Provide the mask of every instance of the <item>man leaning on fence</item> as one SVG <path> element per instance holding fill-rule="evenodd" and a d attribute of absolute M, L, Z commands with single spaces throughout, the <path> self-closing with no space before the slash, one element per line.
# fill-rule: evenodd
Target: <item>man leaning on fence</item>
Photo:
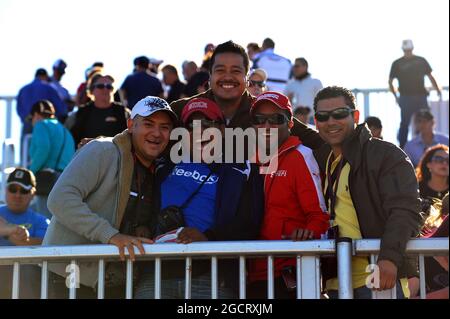
<path fill-rule="evenodd" d="M 30 171 L 24 168 L 18 167 L 8 177 L 6 184 L 6 205 L 0 207 L 0 248 L 3 246 L 23 246 L 40 245 L 48 226 L 49 220 L 29 208 L 30 202 L 32 201 L 36 188 L 36 182 L 34 174 Z M 29 298 L 36 297 L 39 290 L 40 281 L 31 279 L 40 273 L 38 268 L 30 265 L 21 265 L 20 272 L 20 281 L 19 298 Z M 10 298 L 12 290 L 12 266 L 8 265 L 0 265 L 0 299 Z"/>
<path fill-rule="evenodd" d="M 325 197 L 329 209 L 332 226 L 337 226 L 336 236 L 357 239 L 381 238 L 381 245 L 377 263 L 379 271 L 379 290 L 391 289 L 397 284 L 397 295 L 402 298 L 402 291 L 408 292 L 400 288 L 399 279 L 411 273 L 405 251 L 408 240 L 417 235 L 421 224 L 418 188 L 412 164 L 404 152 L 396 146 L 388 142 L 372 137 L 366 125 L 358 125 L 359 112 L 356 108 L 354 95 L 347 89 L 340 87 L 327 87 L 318 92 L 314 100 L 315 121 L 320 135 L 327 144 L 315 153 L 320 167 L 326 174 L 324 189 Z M 354 256 L 352 260 L 352 278 L 355 298 L 371 298 L 371 290 L 366 286 L 368 258 Z M 326 288 L 330 298 L 337 298 L 338 281 L 332 269 L 321 273 L 326 277 Z"/>
<path fill-rule="evenodd" d="M 44 245 L 72 245 L 113 244 L 119 248 L 121 259 L 125 259 L 124 251 L 128 250 L 130 259 L 134 260 L 134 247 L 138 248 L 140 253 L 144 253 L 143 243 L 154 243 L 149 239 L 142 237 L 146 233 L 139 233 L 134 226 L 138 223 L 134 218 L 145 214 L 138 214 L 138 209 L 148 209 L 148 202 L 152 192 L 151 188 L 155 161 L 166 147 L 169 141 L 170 132 L 176 119 L 176 115 L 172 111 L 167 102 L 157 97 L 149 96 L 139 101 L 134 107 L 126 130 L 112 138 L 101 138 L 93 140 L 81 148 L 59 178 L 49 196 L 48 207 L 54 216 L 44 240 Z M 106 291 L 111 293 L 110 297 L 123 297 L 124 289 L 124 263 L 110 263 L 106 265 L 105 278 Z M 76 289 L 79 297 L 96 297 L 93 289 L 97 283 L 97 262 L 79 264 L 81 289 Z M 59 275 L 51 275 L 49 282 L 51 297 L 64 297 L 68 290 L 65 284 L 66 279 L 59 276 L 66 276 L 66 263 L 58 268 L 49 264 L 49 269 Z"/>

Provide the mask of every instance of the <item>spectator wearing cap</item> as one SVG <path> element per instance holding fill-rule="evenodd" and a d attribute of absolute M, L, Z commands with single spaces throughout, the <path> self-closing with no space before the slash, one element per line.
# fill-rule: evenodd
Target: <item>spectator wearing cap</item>
<path fill-rule="evenodd" d="M 127 123 L 127 129 L 112 138 L 101 138 L 93 140 L 81 148 L 59 178 L 48 199 L 48 205 L 53 214 L 53 217 L 43 243 L 45 245 L 59 245 L 112 244 L 118 247 L 121 259 L 125 260 L 125 247 L 130 257 L 134 261 L 134 248 L 138 247 L 139 253 L 144 253 L 143 243 L 152 243 L 150 239 L 139 236 L 146 235 L 136 228 L 136 224 L 143 224 L 147 223 L 134 216 L 150 218 L 152 190 L 152 181 L 154 173 L 155 161 L 168 145 L 170 133 L 176 118 L 166 101 L 158 97 L 146 97 L 136 104 Z M 78 290 L 77 295 L 96 296 L 93 289 L 96 285 L 98 270 L 96 264 L 80 263 L 80 281 L 82 289 Z M 63 297 L 68 292 L 63 280 L 61 284 L 56 283 L 49 291 L 55 293 L 54 297 Z M 48 266 L 54 276 L 66 276 L 65 265 Z M 110 291 L 117 299 L 124 291 L 124 282 L 119 282 L 120 289 Z M 115 274 L 124 279 L 124 273 L 114 273 L 110 276 L 107 270 L 106 278 L 115 278 Z M 105 285 L 110 286 L 114 284 L 107 280 Z"/>
<path fill-rule="evenodd" d="M 2 246 L 27 246 L 40 245 L 43 239 L 50 221 L 29 207 L 36 189 L 36 182 L 34 174 L 31 171 L 24 168 L 18 167 L 9 175 L 6 181 L 6 205 L 0 206 L 0 250 Z M 38 298 L 40 289 L 40 268 L 34 265 L 21 265 L 20 269 L 19 292 L 19 298 L 29 299 L 32 298 Z M 7 299 L 11 298 L 12 292 L 12 280 L 8 280 L 13 277 L 13 267 L 8 265 L 0 265 L 0 276 L 1 280 L 0 289 L 0 299 Z"/>
<path fill-rule="evenodd" d="M 44 69 L 41 68 L 36 71 L 34 80 L 29 84 L 20 89 L 17 98 L 17 105 L 16 109 L 23 125 L 22 130 L 21 143 L 23 140 L 24 136 L 32 132 L 32 124 L 26 121 L 33 105 L 37 102 L 44 99 L 51 101 L 55 108 L 55 115 L 59 120 L 63 120 L 67 115 L 67 107 L 60 98 L 56 90 L 48 83 L 49 79 L 48 72 Z"/>
<path fill-rule="evenodd" d="M 220 144 L 219 140 L 225 129 L 223 113 L 214 101 L 202 98 L 196 98 L 187 103 L 182 112 L 181 119 L 189 134 L 189 138 L 181 142 L 189 152 L 183 153 L 180 163 L 167 163 L 158 169 L 155 196 L 156 211 L 163 211 L 169 207 L 178 207 L 182 212 L 185 222 L 184 227 L 178 235 L 177 242 L 184 244 L 201 241 L 223 241 L 256 239 L 263 210 L 263 185 L 257 167 L 248 163 L 236 164 L 222 162 L 223 155 L 221 147 L 215 155 L 208 152 L 208 146 Z M 184 286 L 184 263 L 177 261 L 165 263 L 162 281 L 162 298 L 184 298 L 184 292 L 177 287 Z M 237 298 L 238 265 L 233 261 L 219 261 L 219 272 L 219 298 Z M 210 263 L 206 261 L 193 261 L 192 298 L 210 298 Z M 136 298 L 154 298 L 154 269 L 146 266 L 137 284 Z M 204 134 L 206 129 L 212 129 L 221 134 L 216 135 Z M 157 228 L 156 235 L 170 230 Z M 212 156 L 215 160 L 211 162 L 205 159 L 205 155 Z M 196 140 L 196 130 L 201 133 L 201 140 Z"/>
<path fill-rule="evenodd" d="M 271 145 L 276 144 L 277 153 L 272 155 L 271 160 L 277 159 L 276 171 L 269 171 L 264 177 L 264 190 L 265 198 L 264 217 L 259 236 L 260 240 L 275 240 L 290 239 L 296 241 L 314 239 L 320 239 L 321 235 L 328 229 L 328 216 L 324 198 L 322 192 L 319 167 L 310 148 L 303 145 L 299 138 L 290 134 L 290 130 L 293 126 L 293 114 L 291 105 L 288 98 L 279 92 L 269 91 L 260 95 L 253 104 L 250 111 L 252 124 L 257 133 L 258 138 L 266 138 L 265 154 Z M 267 298 L 267 262 L 263 260 L 251 260 L 249 267 L 249 279 L 248 294 L 249 298 Z M 295 290 L 288 291 L 282 276 L 289 275 L 295 280 L 295 259 L 289 258 L 281 258 L 276 261 L 274 274 L 275 278 L 275 298 L 296 298 Z M 270 162 L 261 164 L 270 168 Z M 278 134 L 271 134 L 274 129 Z M 283 274 L 286 270 L 290 274 Z"/>
<path fill-rule="evenodd" d="M 62 101 L 66 104 L 68 112 L 72 111 L 75 104 L 68 90 L 62 86 L 61 81 L 62 77 L 64 76 L 67 65 L 65 61 L 59 58 L 53 65 L 52 70 L 53 68 L 53 73 L 50 79 L 50 85 L 57 91 L 59 96 Z"/>
<path fill-rule="evenodd" d="M 206 98 L 215 101 L 224 113 L 227 128 L 239 128 L 246 129 L 251 127 L 250 116 L 250 107 L 255 98 L 247 91 L 247 77 L 249 69 L 249 60 L 244 48 L 232 41 L 228 41 L 217 46 L 211 59 L 211 77 L 210 82 L 211 88 L 195 97 L 182 99 L 171 103 L 173 110 L 180 116 L 184 106 L 193 98 Z M 305 145 L 314 149 L 319 147 L 324 143 L 317 132 L 311 129 L 296 119 L 294 119 L 294 126 L 292 130 L 292 134 L 298 136 Z"/>
<path fill-rule="evenodd" d="M 130 112 L 125 106 L 120 103 L 113 101 L 114 89 L 114 79 L 111 75 L 95 74 L 88 83 L 89 91 L 92 101 L 82 106 L 77 110 L 72 128 L 70 130 L 77 145 L 83 138 L 95 138 L 99 136 L 103 136 L 112 137 L 126 129 Z"/>
<path fill-rule="evenodd" d="M 271 38 L 265 38 L 262 45 L 261 51 L 253 61 L 253 68 L 262 68 L 267 72 L 268 76 L 267 82 L 268 90 L 272 91 L 283 92 L 289 79 L 292 65 L 290 60 L 280 55 L 274 53 L 275 43 Z"/>
<path fill-rule="evenodd" d="M 248 90 L 252 96 L 257 96 L 266 91 L 267 91 L 266 81 L 267 79 L 267 73 L 262 69 L 252 69 L 248 77 Z"/>
<path fill-rule="evenodd" d="M 30 115 L 30 119 L 33 126 L 33 131 L 31 139 L 29 152 L 31 161 L 29 168 L 35 174 L 42 170 L 55 170 L 61 173 L 73 157 L 75 150 L 75 146 L 73 138 L 69 131 L 60 123 L 55 119 L 55 110 L 53 104 L 47 100 L 41 100 L 33 105 Z M 47 207 L 47 194 L 39 193 L 36 196 L 36 210 L 48 218 L 51 218 L 51 213 Z"/>
<path fill-rule="evenodd" d="M 6 184 L 6 205 L 0 206 L 0 217 L 9 224 L 23 227 L 29 233 L 19 232 L 15 232 L 8 237 L 0 237 L 0 246 L 15 246 L 40 245 L 47 229 L 49 221 L 46 217 L 36 212 L 30 208 L 30 204 L 34 196 L 36 189 L 36 180 L 34 175 L 30 170 L 18 167 L 8 177 Z"/>
<path fill-rule="evenodd" d="M 145 56 L 140 56 L 134 59 L 134 72 L 127 76 L 120 88 L 120 92 L 122 100 L 129 109 L 132 109 L 138 101 L 147 96 L 154 96 L 163 97 L 164 92 L 161 83 L 156 76 L 149 74 L 148 72 L 150 60 Z"/>
<path fill-rule="evenodd" d="M 294 108 L 303 107 L 307 107 L 312 110 L 314 102 L 314 98 L 318 91 L 320 91 L 323 87 L 321 81 L 312 77 L 308 70 L 308 63 L 305 58 L 301 57 L 296 59 L 293 68 L 293 78 L 289 80 L 284 90 L 284 94 L 288 96 Z M 306 123 L 310 123 L 310 118 L 308 118 Z"/>
<path fill-rule="evenodd" d="M 449 145 L 449 140 L 448 136 L 434 131 L 435 123 L 434 117 L 432 113 L 426 109 L 418 111 L 415 115 L 415 122 L 417 126 L 418 131 L 418 135 L 414 138 L 406 143 L 404 147 L 404 151 L 409 157 L 415 168 L 418 165 L 420 160 L 427 149 L 432 146 L 439 144 Z"/>
<path fill-rule="evenodd" d="M 185 88 L 185 84 L 181 82 L 179 78 L 177 69 L 172 65 L 168 64 L 169 65 L 165 65 L 162 69 L 163 77 L 163 81 L 165 85 L 170 86 L 166 100 L 169 104 L 170 103 L 181 98 L 182 95 Z"/>
<path fill-rule="evenodd" d="M 343 237 L 355 239 L 380 238 L 381 242 L 377 263 L 379 271 L 379 290 L 391 289 L 396 286 L 397 299 L 407 295 L 406 276 L 416 272 L 416 268 L 405 255 L 406 244 L 412 238 L 417 236 L 421 222 L 419 193 L 413 167 L 403 151 L 391 143 L 372 137 L 369 130 L 365 124 L 358 124 L 360 114 L 355 102 L 356 98 L 350 90 L 342 87 L 333 86 L 322 89 L 315 97 L 314 106 L 316 126 L 320 135 L 327 143 L 315 153 L 321 172 L 325 175 L 323 189 L 330 216 L 330 231 L 326 233 L 328 239 Z M 371 299 L 373 290 L 367 284 L 367 275 L 365 271 L 369 263 L 366 257 L 352 256 L 352 275 L 353 295 L 355 299 Z M 331 264 L 322 271 L 323 283 L 331 299 L 338 299 L 338 281 L 336 267 Z"/>
<path fill-rule="evenodd" d="M 392 63 L 389 78 L 389 85 L 390 91 L 394 94 L 396 101 L 400 107 L 401 111 L 401 121 L 398 136 L 399 146 L 403 148 L 407 140 L 410 122 L 413 114 L 421 109 L 425 108 L 429 109 L 427 98 L 428 92 L 424 84 L 424 76 L 428 77 L 433 87 L 441 99 L 441 91 L 432 73 L 432 69 L 426 59 L 422 57 L 413 54 L 414 46 L 412 40 L 407 39 L 402 41 L 402 49 L 404 53 L 403 57 L 396 60 Z M 398 89 L 394 87 L 394 79 L 398 80 Z"/>
<path fill-rule="evenodd" d="M 377 117 L 373 116 L 370 116 L 366 118 L 365 122 L 367 126 L 371 132 L 372 136 L 376 138 L 383 139 L 382 134 L 382 124 L 381 120 Z"/>
<path fill-rule="evenodd" d="M 157 77 L 159 70 L 160 65 L 164 62 L 164 60 L 153 58 L 149 58 L 148 70 L 149 74 L 155 77 Z"/>

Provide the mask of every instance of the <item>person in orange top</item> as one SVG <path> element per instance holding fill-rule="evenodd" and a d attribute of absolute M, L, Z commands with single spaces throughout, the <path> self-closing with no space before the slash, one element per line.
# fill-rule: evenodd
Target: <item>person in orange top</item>
<path fill-rule="evenodd" d="M 264 184 L 265 202 L 265 213 L 259 239 L 264 240 L 276 240 L 287 239 L 298 240 L 319 239 L 329 226 L 329 218 L 321 189 L 320 171 L 311 149 L 303 145 L 300 139 L 295 136 L 290 136 L 290 130 L 293 125 L 293 114 L 291 105 L 288 98 L 284 95 L 276 92 L 266 92 L 258 96 L 250 109 L 252 125 L 258 132 L 258 138 L 266 138 L 266 147 L 278 143 L 278 151 L 272 159 L 278 161 L 276 168 L 265 176 Z M 263 259 L 249 261 L 249 284 L 247 292 L 250 298 L 266 298 L 267 274 L 267 262 Z M 295 291 L 288 289 L 283 280 L 283 272 L 288 271 L 295 276 L 295 258 L 278 258 L 275 262 L 275 298 L 295 298 Z M 274 130 L 278 134 L 272 134 Z"/>

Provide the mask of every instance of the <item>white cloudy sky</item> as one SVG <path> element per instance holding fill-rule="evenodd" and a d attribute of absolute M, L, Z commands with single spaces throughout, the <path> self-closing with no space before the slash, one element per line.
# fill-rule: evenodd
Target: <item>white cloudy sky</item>
<path fill-rule="evenodd" d="M 20 87 L 32 80 L 35 69 L 41 67 L 49 69 L 56 58 L 63 58 L 70 65 L 62 82 L 73 94 L 83 78 L 85 68 L 99 59 L 104 62 L 109 72 L 121 83 L 126 75 L 131 71 L 133 57 L 143 54 L 163 59 L 179 68 L 183 60 L 190 59 L 200 62 L 204 45 L 209 42 L 217 44 L 231 39 L 245 46 L 249 42 L 261 42 L 266 36 L 275 39 L 277 52 L 292 59 L 303 55 L 310 61 L 310 71 L 326 85 L 338 84 L 353 88 L 386 87 L 388 74 L 391 62 L 402 54 L 400 47 L 402 38 L 414 39 L 417 54 L 427 58 L 434 70 L 435 77 L 440 85 L 449 85 L 449 0 L 443 0 L 269 0 L 248 1 L 244 0 L 191 0 L 187 1 L 161 0 L 144 1 L 138 0 L 117 1 L 109 0 L 41 0 L 37 1 L 13 0 L 0 0 L 0 38 L 2 43 L 0 57 L 0 95 L 15 95 Z"/>

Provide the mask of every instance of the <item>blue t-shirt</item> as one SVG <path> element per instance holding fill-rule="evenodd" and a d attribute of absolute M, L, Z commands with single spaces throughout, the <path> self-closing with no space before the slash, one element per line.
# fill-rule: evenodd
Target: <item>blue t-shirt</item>
<path fill-rule="evenodd" d="M 121 87 L 121 89 L 126 91 L 126 97 L 128 101 L 128 106 L 131 110 L 137 102 L 143 98 L 147 96 L 159 96 L 163 91 L 162 85 L 160 81 L 155 77 L 143 71 L 140 71 L 128 76 L 127 77 Z"/>
<path fill-rule="evenodd" d="M 6 205 L 2 205 L 4 206 L 0 206 L 0 216 L 4 219 L 9 223 L 26 227 L 31 237 L 40 238 L 44 238 L 45 233 L 50 222 L 46 217 L 35 212 L 29 208 L 23 213 L 18 214 L 10 211 Z M 4 238 L 0 237 L 0 246 L 9 246 L 14 245 Z"/>
<path fill-rule="evenodd" d="M 161 186 L 161 209 L 173 205 L 180 206 L 190 197 L 210 173 L 210 170 L 206 164 L 198 163 L 180 163 L 174 167 L 172 172 L 163 182 Z M 215 208 L 217 184 L 219 178 L 215 173 L 211 175 L 196 195 L 192 199 L 187 206 L 183 209 L 186 226 L 195 228 L 202 232 L 208 229 L 214 224 L 215 216 Z"/>

